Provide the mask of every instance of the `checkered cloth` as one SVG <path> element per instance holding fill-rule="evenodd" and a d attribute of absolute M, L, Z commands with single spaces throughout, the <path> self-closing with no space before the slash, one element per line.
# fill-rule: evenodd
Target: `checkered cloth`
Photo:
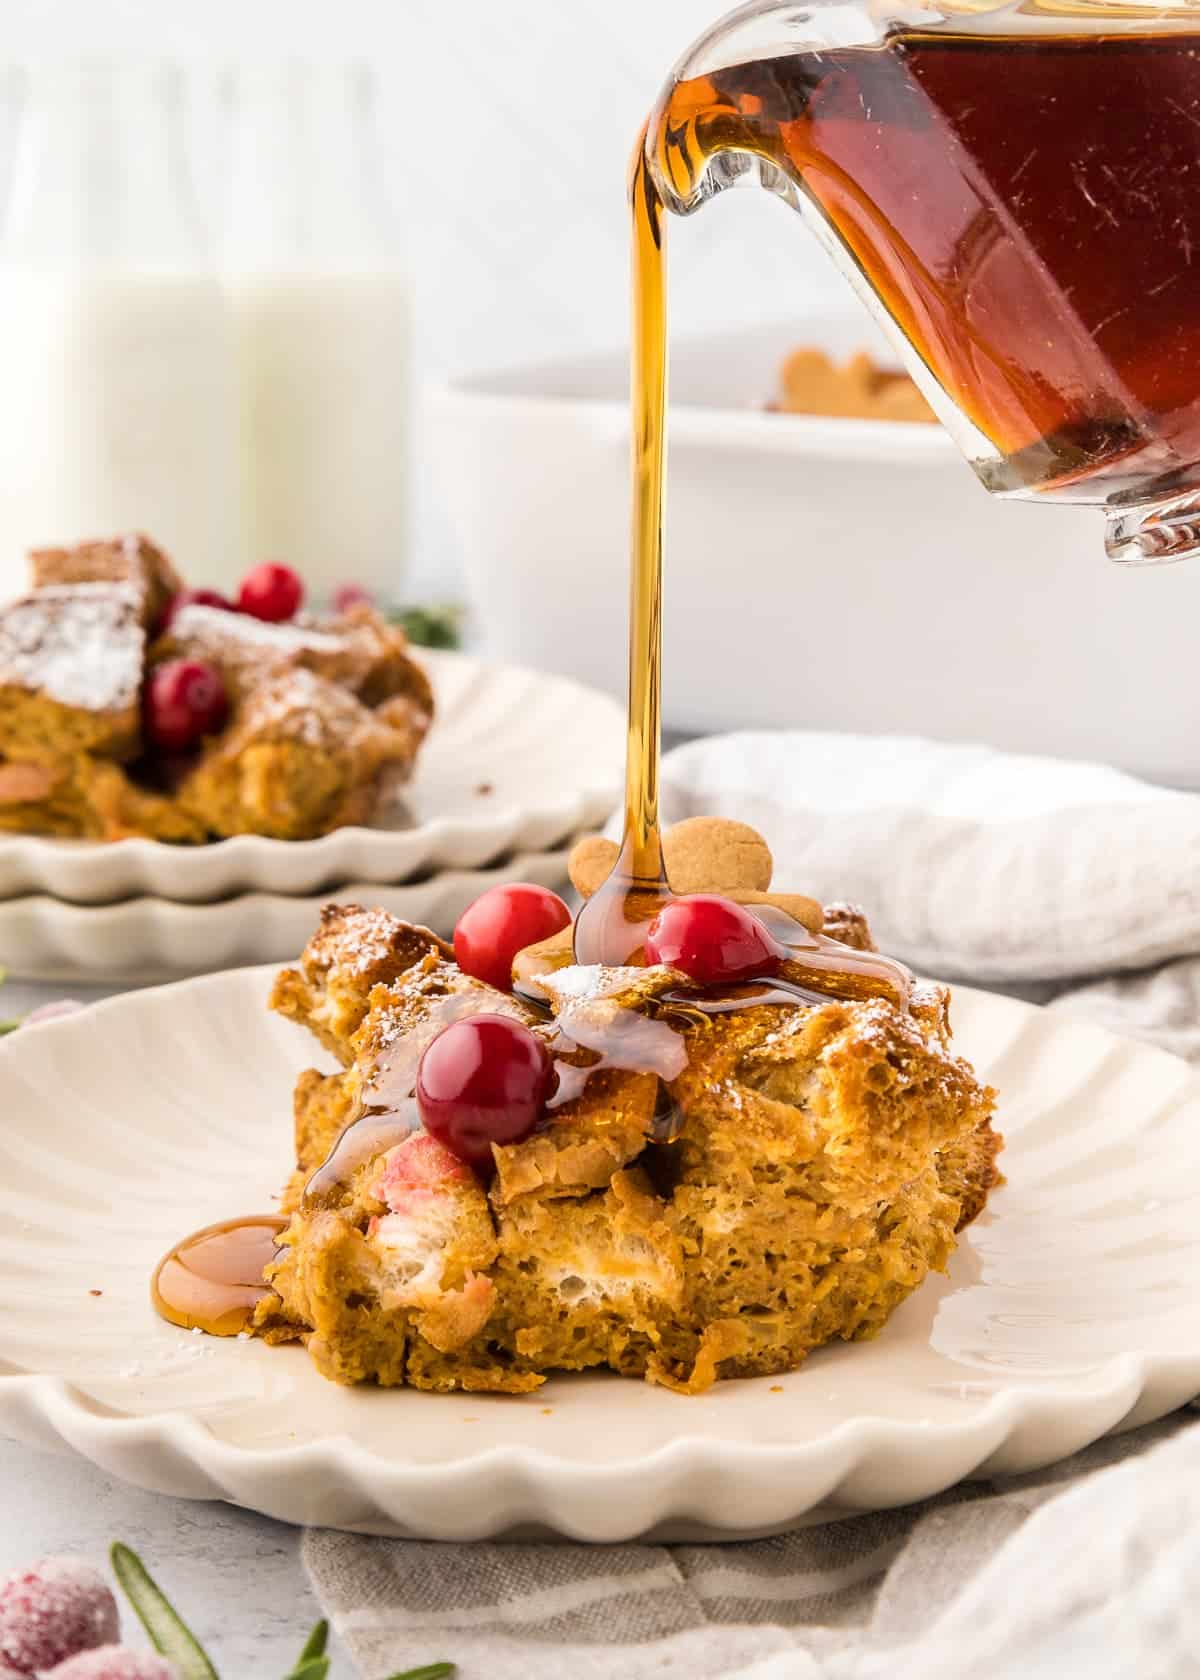
<path fill-rule="evenodd" d="M 1041 1680 L 1089 1676 L 1171 1680 L 1200 1672 L 1200 1428 L 1186 1414 L 1097 1445 L 1046 1473 L 961 1487 L 925 1505 L 812 1527 L 772 1541 L 714 1546 L 431 1545 L 310 1531 L 304 1554 L 318 1594 L 367 1680 L 444 1657 L 458 1662 L 465 1680 L 652 1680 L 740 1675 L 747 1680 Z M 679 748 L 663 767 L 667 820 L 699 813 L 739 816 L 771 840 L 779 885 L 867 905 L 880 944 L 925 971 L 1002 985 L 1200 1060 L 1200 798 L 1150 788 L 1113 771 L 923 742 L 777 734 L 728 737 Z"/>

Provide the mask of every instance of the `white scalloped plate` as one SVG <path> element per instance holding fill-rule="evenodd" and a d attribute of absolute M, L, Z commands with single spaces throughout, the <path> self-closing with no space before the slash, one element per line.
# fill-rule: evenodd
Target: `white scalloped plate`
<path fill-rule="evenodd" d="M 567 883 L 567 850 L 515 854 L 487 871 L 444 871 L 423 880 L 394 887 L 359 882 L 339 885 L 334 893 L 292 897 L 253 893 L 211 904 L 190 904 L 140 897 L 109 905 L 77 905 L 38 895 L 0 902 L 0 964 L 11 975 L 37 981 L 147 984 L 261 961 L 290 961 L 312 935 L 322 906 L 333 896 L 342 902 L 367 902 L 449 937 L 461 912 L 492 885 L 523 880 L 561 891 Z"/>
<path fill-rule="evenodd" d="M 188 1335 L 155 1318 L 146 1285 L 157 1257 L 182 1233 L 231 1213 L 264 1209 L 287 1164 L 290 1083 L 313 1058 L 306 1036 L 262 1008 L 271 972 L 258 968 L 126 996 L 0 1042 L 5 1164 L 0 1190 L 0 1429 L 38 1444 L 72 1448 L 115 1476 L 180 1497 L 223 1498 L 291 1522 L 466 1540 L 530 1527 L 598 1542 L 646 1534 L 738 1536 L 781 1529 L 817 1512 L 883 1507 L 922 1498 L 974 1473 L 1023 1472 L 1048 1463 L 1105 1434 L 1161 1415 L 1200 1391 L 1200 1081 L 1181 1060 L 1015 1001 L 959 990 L 960 1045 L 1002 1089 L 1008 1184 L 959 1250 L 949 1277 L 926 1284 L 872 1343 L 824 1349 L 788 1378 L 727 1383 L 696 1399 L 607 1375 L 554 1380 L 533 1397 L 435 1396 L 408 1391 L 342 1390 L 319 1379 L 302 1351 Z"/>
<path fill-rule="evenodd" d="M 201 847 L 179 847 L 144 839 L 104 842 L 58 840 L 29 836 L 0 836 L 0 900 L 23 894 L 41 894 L 94 905 L 137 895 L 197 903 L 254 891 L 293 895 L 318 893 L 344 880 L 396 884 L 440 869 L 482 869 L 513 851 L 546 851 L 608 818 L 620 795 L 625 743 L 625 710 L 608 696 L 560 677 L 456 654 L 419 651 L 434 684 L 439 713 L 402 800 L 376 828 L 347 827 L 314 841 L 290 842 L 247 835 Z"/>

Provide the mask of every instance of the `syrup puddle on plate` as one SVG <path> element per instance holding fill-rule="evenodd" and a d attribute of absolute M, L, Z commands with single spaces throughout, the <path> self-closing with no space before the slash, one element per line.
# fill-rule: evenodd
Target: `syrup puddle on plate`
<path fill-rule="evenodd" d="M 215 1336 L 234 1337 L 247 1328 L 257 1303 L 271 1292 L 263 1281 L 263 1272 L 275 1256 L 280 1235 L 289 1221 L 275 1214 L 237 1218 L 201 1229 L 173 1247 L 156 1268 L 151 1285 L 152 1302 L 165 1320 L 187 1330 L 198 1329 Z"/>

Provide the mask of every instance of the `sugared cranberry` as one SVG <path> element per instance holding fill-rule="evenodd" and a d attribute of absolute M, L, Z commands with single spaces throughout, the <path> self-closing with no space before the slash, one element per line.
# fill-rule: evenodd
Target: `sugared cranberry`
<path fill-rule="evenodd" d="M 305 593 L 302 581 L 292 568 L 276 562 L 264 562 L 251 570 L 241 584 L 237 604 L 241 611 L 266 622 L 283 622 L 294 617 L 301 607 Z"/>
<path fill-rule="evenodd" d="M 117 1605 L 110 1589 L 97 1570 L 72 1557 L 49 1557 L 0 1579 L 0 1659 L 21 1674 L 43 1673 L 79 1653 L 115 1642 L 119 1632 Z"/>
<path fill-rule="evenodd" d="M 236 605 L 220 592 L 205 588 L 189 588 L 176 593 L 168 602 L 161 616 L 158 627 L 161 632 L 168 630 L 179 612 L 189 605 L 205 606 L 235 613 L 239 610 Z"/>
<path fill-rule="evenodd" d="M 23 1019 L 22 1026 L 27 1028 L 79 1012 L 86 1006 L 76 999 L 65 998 L 42 1004 L 27 1014 Z"/>
<path fill-rule="evenodd" d="M 150 675 L 145 694 L 145 721 L 147 733 L 157 746 L 169 752 L 182 751 L 223 727 L 228 711 L 226 694 L 221 674 L 207 662 L 189 659 L 175 659 L 160 665 Z"/>
<path fill-rule="evenodd" d="M 648 928 L 645 941 L 646 958 L 650 964 L 664 964 L 682 971 L 699 986 L 712 986 L 768 976 L 776 971 L 785 953 L 752 911 L 731 900 L 716 895 L 698 894 L 675 899 L 663 907 Z"/>
<path fill-rule="evenodd" d="M 336 613 L 345 613 L 354 607 L 363 605 L 371 606 L 375 604 L 373 594 L 360 584 L 349 582 L 338 587 L 333 594 L 332 603 Z"/>
<path fill-rule="evenodd" d="M 155 1653 L 112 1644 L 71 1658 L 42 1676 L 40 1680 L 177 1680 L 177 1669 Z"/>
<path fill-rule="evenodd" d="M 502 991 L 512 991 L 512 963 L 519 952 L 561 931 L 570 923 L 571 915 L 566 903 L 554 892 L 536 885 L 517 883 L 493 887 L 476 899 L 461 916 L 454 931 L 453 944 L 457 964 L 466 973 Z"/>
<path fill-rule="evenodd" d="M 522 1024 L 500 1015 L 484 1014 L 451 1023 L 425 1050 L 418 1069 L 416 1092 L 420 1114 L 427 1132 L 464 1163 L 487 1171 L 492 1164 L 491 1146 L 516 1143 L 528 1136 L 537 1124 L 554 1082 L 553 1064 L 544 1043 Z"/>

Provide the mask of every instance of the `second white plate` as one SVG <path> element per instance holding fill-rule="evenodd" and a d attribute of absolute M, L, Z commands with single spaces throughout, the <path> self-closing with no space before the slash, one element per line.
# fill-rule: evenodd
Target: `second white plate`
<path fill-rule="evenodd" d="M 38 895 L 0 902 L 0 965 L 15 977 L 51 982 L 146 983 L 260 962 L 293 960 L 315 930 L 321 906 L 330 899 L 379 906 L 448 937 L 462 911 L 491 885 L 522 880 L 562 891 L 567 882 L 567 848 L 550 852 L 520 853 L 485 871 L 452 870 L 399 886 L 352 882 L 320 895 L 288 897 L 257 892 L 210 904 L 185 904 L 157 898 L 135 898 L 108 905 L 77 905 Z"/>
<path fill-rule="evenodd" d="M 625 710 L 608 696 L 566 679 L 457 654 L 419 651 L 435 687 L 438 714 L 401 804 L 378 827 L 347 827 L 316 840 L 295 843 L 247 835 L 200 847 L 180 847 L 143 839 L 103 842 L 57 840 L 32 836 L 0 836 L 0 899 L 38 893 L 77 903 L 99 904 L 139 895 L 199 903 L 238 893 L 312 894 L 343 881 L 396 884 L 433 871 L 483 869 L 513 851 L 544 851 L 559 847 L 577 832 L 602 824 L 619 799 L 625 744 Z"/>

